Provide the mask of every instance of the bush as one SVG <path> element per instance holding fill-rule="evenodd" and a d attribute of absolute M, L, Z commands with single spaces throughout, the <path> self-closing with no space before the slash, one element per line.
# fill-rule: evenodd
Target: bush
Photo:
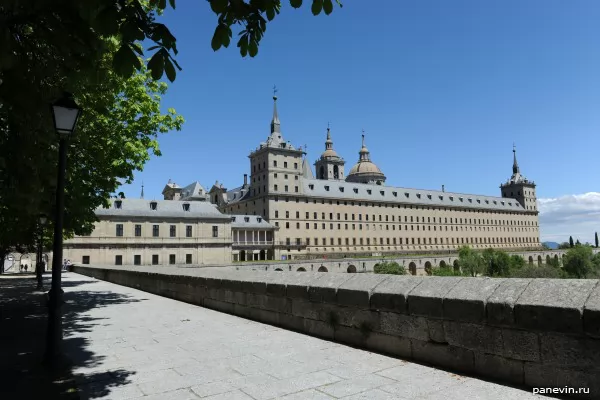
<path fill-rule="evenodd" d="M 541 278 L 558 279 L 566 277 L 565 273 L 562 269 L 549 266 L 545 265 L 540 267 L 532 266 L 526 266 L 519 269 L 515 269 L 511 271 L 511 278 Z"/>
<path fill-rule="evenodd" d="M 455 271 L 453 267 L 447 267 L 449 266 L 445 267 L 433 268 L 432 273 L 433 276 L 461 276 L 463 275 L 459 271 Z"/>
<path fill-rule="evenodd" d="M 374 272 L 377 274 L 384 274 L 405 275 L 407 270 L 402 266 L 395 262 L 383 262 L 377 263 L 374 267 Z"/>

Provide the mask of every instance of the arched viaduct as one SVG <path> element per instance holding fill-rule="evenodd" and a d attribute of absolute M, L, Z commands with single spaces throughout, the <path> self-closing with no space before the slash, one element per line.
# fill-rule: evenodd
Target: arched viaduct
<path fill-rule="evenodd" d="M 267 271 L 276 271 L 301 272 L 305 271 L 339 273 L 372 273 L 376 264 L 385 261 L 390 262 L 394 261 L 404 266 L 408 274 L 420 276 L 428 275 L 428 271 L 434 268 L 449 266 L 458 267 L 458 254 L 446 255 L 403 256 L 392 258 L 380 258 L 372 257 L 368 258 L 295 260 L 295 261 L 240 264 L 234 266 L 237 270 L 245 269 Z M 562 259 L 567 250 L 548 250 L 533 252 L 509 252 L 508 255 L 518 255 L 524 258 L 525 262 L 534 265 L 541 265 L 551 259 Z M 600 249 L 593 249 L 595 253 L 599 253 Z"/>

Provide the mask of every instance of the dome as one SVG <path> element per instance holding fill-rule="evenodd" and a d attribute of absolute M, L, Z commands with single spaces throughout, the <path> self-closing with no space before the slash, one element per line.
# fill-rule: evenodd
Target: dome
<path fill-rule="evenodd" d="M 335 150 L 331 149 L 327 149 L 321 154 L 321 158 L 340 158 L 340 157 Z"/>
<path fill-rule="evenodd" d="M 349 172 L 348 175 L 359 174 L 379 174 L 384 175 L 381 171 L 375 164 L 370 161 L 360 161 L 354 165 Z"/>
<path fill-rule="evenodd" d="M 359 152 L 359 160 L 350 170 L 346 178 L 346 182 L 365 183 L 372 183 L 381 184 L 385 182 L 386 178 L 379 168 L 371 161 L 369 152 L 364 142 L 364 133 L 362 136 L 362 146 Z"/>

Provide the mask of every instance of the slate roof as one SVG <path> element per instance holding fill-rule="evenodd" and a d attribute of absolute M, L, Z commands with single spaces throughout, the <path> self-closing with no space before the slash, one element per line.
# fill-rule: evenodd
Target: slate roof
<path fill-rule="evenodd" d="M 209 200 L 208 193 L 202 185 L 197 181 L 182 188 L 181 193 L 181 200 Z"/>
<path fill-rule="evenodd" d="M 231 224 L 232 228 L 253 228 L 274 229 L 275 227 L 264 219 L 263 217 L 255 215 L 230 215 L 231 219 Z"/>
<path fill-rule="evenodd" d="M 95 212 L 97 216 L 147 217 L 162 217 L 179 218 L 202 219 L 225 220 L 230 220 L 230 217 L 221 213 L 216 206 L 209 202 L 157 200 L 135 199 L 111 199 L 111 206 L 108 208 L 98 208 Z M 151 209 L 151 202 L 156 202 L 156 210 Z M 116 207 L 119 200 L 121 203 L 120 208 Z M 184 210 L 187 204 L 189 211 Z"/>
<path fill-rule="evenodd" d="M 404 204 L 458 207 L 487 210 L 499 210 L 515 212 L 522 212 L 526 211 L 517 200 L 499 197 L 456 193 L 422 189 L 415 189 L 396 187 L 382 186 L 371 184 L 353 183 L 342 181 L 335 181 L 312 179 L 303 179 L 304 194 L 313 197 L 344 199 L 359 201 L 366 201 L 395 203 Z"/>

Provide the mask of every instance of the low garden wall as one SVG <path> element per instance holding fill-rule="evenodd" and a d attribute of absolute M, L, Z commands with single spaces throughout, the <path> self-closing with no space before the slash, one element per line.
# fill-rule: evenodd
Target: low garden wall
<path fill-rule="evenodd" d="M 527 387 L 587 388 L 590 392 L 576 398 L 600 398 L 600 287 L 598 280 L 503 279 L 497 278 L 429 277 L 351 274 L 290 273 L 220 270 L 216 268 L 193 269 L 135 267 L 97 267 L 73 266 L 74 272 L 163 296 L 305 333 L 311 335 L 445 368 Z"/>

